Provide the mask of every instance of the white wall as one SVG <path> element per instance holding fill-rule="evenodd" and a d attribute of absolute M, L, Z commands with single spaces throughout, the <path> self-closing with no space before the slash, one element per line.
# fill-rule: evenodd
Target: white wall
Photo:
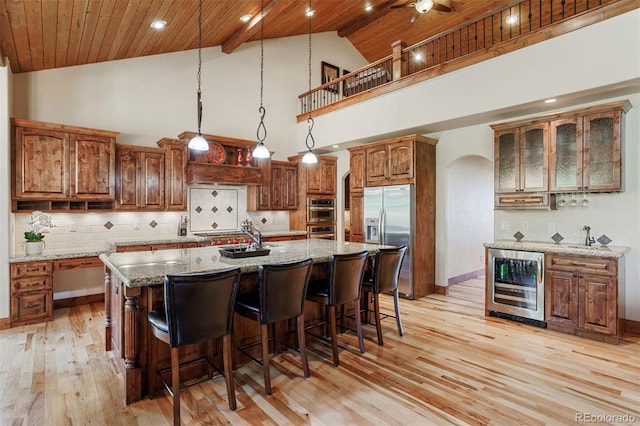
<path fill-rule="evenodd" d="M 493 193 L 494 171 L 493 162 L 484 157 L 473 155 L 467 155 L 454 160 L 446 169 L 446 182 L 444 183 L 446 196 L 446 267 L 447 280 L 480 271 L 484 274 L 484 250 L 483 243 L 493 239 L 493 224 L 494 220 L 493 207 Z"/>

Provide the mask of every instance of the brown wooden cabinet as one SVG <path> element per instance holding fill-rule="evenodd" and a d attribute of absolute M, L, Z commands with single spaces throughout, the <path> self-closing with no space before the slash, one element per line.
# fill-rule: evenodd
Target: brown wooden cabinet
<path fill-rule="evenodd" d="M 363 193 L 351 193 L 350 198 L 350 218 L 351 222 L 350 224 L 349 237 L 351 242 L 364 242 L 363 204 L 364 200 Z"/>
<path fill-rule="evenodd" d="M 555 208 L 555 193 L 594 192 L 622 191 L 622 150 L 625 113 L 632 107 L 627 100 L 585 108 L 580 110 L 557 113 L 530 119 L 492 125 L 495 137 L 495 205 L 497 209 L 518 208 Z"/>
<path fill-rule="evenodd" d="M 262 184 L 248 187 L 247 196 L 247 206 L 248 210 L 296 210 L 298 207 L 298 170 L 296 164 L 283 161 L 279 161 L 267 159 L 254 159 L 255 165 L 261 168 L 262 174 Z"/>
<path fill-rule="evenodd" d="M 414 144 L 412 139 L 402 138 L 397 138 L 383 144 L 375 144 L 365 149 L 366 157 L 366 186 L 379 186 L 412 183 L 414 175 L 414 163 L 413 159 L 414 151 Z"/>
<path fill-rule="evenodd" d="M 186 168 L 187 170 L 188 150 L 186 144 L 182 141 L 176 139 L 164 138 L 156 142 L 160 147 L 164 149 L 165 165 L 165 195 L 164 200 L 166 210 L 177 211 L 183 211 L 187 209 L 187 186 L 186 181 L 187 177 Z"/>
<path fill-rule="evenodd" d="M 115 139 L 118 133 L 114 132 L 13 118 L 12 123 L 12 165 L 13 211 L 38 209 L 45 210 L 88 210 L 92 208 L 86 202 L 112 202 L 115 198 Z M 97 208 L 109 208 L 109 204 L 101 204 Z M 44 201 L 34 205 L 33 201 Z M 56 205 L 50 202 L 57 201 Z"/>
<path fill-rule="evenodd" d="M 619 271 L 623 269 L 622 259 L 551 254 L 545 257 L 545 318 L 548 328 L 582 336 L 617 343 L 622 330 L 617 323 L 622 316 L 619 311 L 618 298 Z"/>
<path fill-rule="evenodd" d="M 116 208 L 120 210 L 163 210 L 165 206 L 165 151 L 160 148 L 153 148 L 118 144 L 116 151 Z"/>
<path fill-rule="evenodd" d="M 364 242 L 363 204 L 363 192 L 367 182 L 366 154 L 366 150 L 363 145 L 358 147 L 348 148 L 350 155 L 350 162 L 349 197 L 350 217 L 349 240 L 353 242 Z"/>
<path fill-rule="evenodd" d="M 11 291 L 10 309 L 11 315 L 11 327 L 53 320 L 53 263 L 49 261 L 39 261 L 37 262 L 28 262 L 14 263 L 10 265 Z"/>
<path fill-rule="evenodd" d="M 337 159 L 334 157 L 323 157 L 315 164 L 310 164 L 304 165 L 307 176 L 306 194 L 325 195 L 334 198 L 336 194 L 337 164 Z"/>
<path fill-rule="evenodd" d="M 627 107 L 623 104 L 617 106 L 613 109 L 600 112 L 596 111 L 582 116 L 558 120 L 551 122 L 550 190 L 557 192 L 577 192 L 620 191 L 622 187 L 621 171 L 622 155 L 622 125 Z"/>

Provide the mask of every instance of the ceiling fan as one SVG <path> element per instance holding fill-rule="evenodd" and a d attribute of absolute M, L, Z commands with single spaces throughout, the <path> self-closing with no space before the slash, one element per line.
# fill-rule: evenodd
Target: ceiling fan
<path fill-rule="evenodd" d="M 434 1 L 432 0 L 419 0 L 411 2 L 407 2 L 403 4 L 391 6 L 393 8 L 414 7 L 416 10 L 411 19 L 411 23 L 415 22 L 418 17 L 432 9 L 442 12 L 449 12 L 453 10 L 450 7 Z"/>

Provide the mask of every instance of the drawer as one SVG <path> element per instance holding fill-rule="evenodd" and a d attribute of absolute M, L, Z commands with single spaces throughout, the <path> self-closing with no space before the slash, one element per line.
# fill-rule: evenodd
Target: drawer
<path fill-rule="evenodd" d="M 98 257 L 83 257 L 81 258 L 73 258 L 63 259 L 55 261 L 55 270 L 63 270 L 81 268 L 86 268 L 103 267 L 104 265 Z"/>
<path fill-rule="evenodd" d="M 11 280 L 12 290 L 12 294 L 16 293 L 32 291 L 49 290 L 53 288 L 53 281 L 52 276 L 41 276 L 39 277 L 29 277 Z"/>
<path fill-rule="evenodd" d="M 36 276 L 51 275 L 53 272 L 53 263 L 49 261 L 42 261 L 40 262 L 29 262 L 15 263 L 10 265 L 10 270 L 11 278 L 19 278 L 23 277 Z"/>
<path fill-rule="evenodd" d="M 495 195 L 495 208 L 500 210 L 517 209 L 556 209 L 555 200 L 555 196 L 550 197 L 548 193 L 521 193 L 519 194 L 503 194 Z"/>
<path fill-rule="evenodd" d="M 152 250 L 150 245 L 132 245 L 130 246 L 117 246 L 115 251 L 119 253 L 124 252 L 147 251 L 148 251 Z"/>
<path fill-rule="evenodd" d="M 545 268 L 548 270 L 575 272 L 590 273 L 611 276 L 616 276 L 618 263 L 616 259 L 582 256 L 549 255 L 545 255 Z"/>
<path fill-rule="evenodd" d="M 12 295 L 11 302 L 11 316 L 12 326 L 24 323 L 45 321 L 53 319 L 53 293 L 51 289 L 43 291 L 20 293 Z"/>

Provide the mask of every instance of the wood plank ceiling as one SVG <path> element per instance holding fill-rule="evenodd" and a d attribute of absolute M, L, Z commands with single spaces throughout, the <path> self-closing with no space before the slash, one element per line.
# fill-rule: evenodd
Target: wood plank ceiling
<path fill-rule="evenodd" d="M 0 0 L 0 61 L 6 56 L 14 73 L 26 72 L 194 49 L 198 47 L 198 2 L 194 0 Z M 316 13 L 312 19 L 312 33 L 337 31 L 339 35 L 346 37 L 369 63 L 391 54 L 391 44 L 399 39 L 411 45 L 485 13 L 514 2 L 510 0 L 439 0 L 441 4 L 451 7 L 453 11 L 446 13 L 433 9 L 422 15 L 412 24 L 410 20 L 415 10 L 404 0 L 313 0 L 311 4 Z M 223 51 L 231 54 L 245 42 L 260 40 L 260 14 L 261 2 L 257 0 L 203 0 L 203 47 L 222 46 Z M 264 0 L 265 21 L 264 38 L 268 39 L 307 34 L 309 25 L 304 13 L 310 2 L 306 0 Z M 167 21 L 167 26 L 162 30 L 154 30 L 149 25 L 156 19 Z M 239 18 L 247 13 L 254 18 L 244 24 Z M 365 11 L 366 3 L 373 7 L 371 11 Z M 407 7 L 391 8 L 405 3 Z"/>

